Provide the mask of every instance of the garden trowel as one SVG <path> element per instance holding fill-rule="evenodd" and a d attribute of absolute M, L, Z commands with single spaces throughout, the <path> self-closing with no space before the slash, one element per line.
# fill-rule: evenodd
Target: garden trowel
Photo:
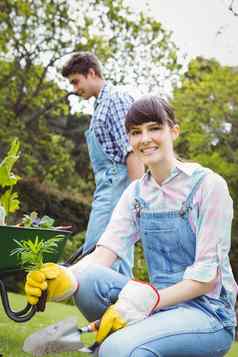
<path fill-rule="evenodd" d="M 99 325 L 99 321 L 96 321 L 84 327 L 80 328 L 77 327 L 77 320 L 75 317 L 71 317 L 37 331 L 25 339 L 23 349 L 24 352 L 32 353 L 33 356 L 42 356 L 46 355 L 50 353 L 69 352 L 73 352 L 77 351 L 82 352 L 94 354 L 93 353 L 97 350 L 98 344 L 96 343 L 87 348 L 81 340 L 81 335 L 84 333 L 92 332 L 96 331 Z"/>

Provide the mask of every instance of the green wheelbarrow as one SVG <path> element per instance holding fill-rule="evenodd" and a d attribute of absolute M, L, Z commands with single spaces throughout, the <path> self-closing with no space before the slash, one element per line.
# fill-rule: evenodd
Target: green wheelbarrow
<path fill-rule="evenodd" d="M 10 255 L 11 251 L 17 246 L 14 240 L 20 241 L 27 240 L 35 240 L 36 236 L 43 240 L 47 240 L 57 235 L 63 236 L 63 239 L 58 242 L 58 249 L 55 253 L 49 254 L 44 257 L 44 262 L 58 262 L 61 256 L 67 240 L 71 234 L 71 231 L 60 229 L 61 230 L 54 229 L 28 228 L 3 225 L 5 226 L 0 226 L 0 240 L 1 244 L 0 255 L 0 290 L 3 307 L 5 312 L 8 317 L 16 322 L 25 322 L 31 319 L 37 311 L 44 311 L 47 294 L 43 295 L 38 304 L 33 306 L 28 303 L 25 308 L 19 311 L 13 311 L 10 306 L 7 291 L 3 279 L 10 275 L 13 275 L 22 270 L 17 259 L 16 255 Z M 73 263 L 81 252 L 79 251 L 75 255 L 68 260 L 69 264 Z"/>

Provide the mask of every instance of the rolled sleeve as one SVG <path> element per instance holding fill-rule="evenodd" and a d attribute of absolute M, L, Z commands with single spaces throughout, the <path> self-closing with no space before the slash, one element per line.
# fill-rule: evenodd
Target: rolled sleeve
<path fill-rule="evenodd" d="M 139 239 L 138 234 L 133 216 L 131 207 L 133 198 L 132 198 L 134 187 L 135 182 L 133 182 L 123 193 L 112 214 L 110 221 L 105 230 L 103 234 L 99 240 L 96 246 L 103 246 L 109 249 L 115 253 L 119 258 L 126 259 L 129 253 L 129 248 Z"/>
<path fill-rule="evenodd" d="M 128 136 L 125 127 L 125 118 L 128 111 L 133 101 L 131 97 L 126 95 L 122 95 L 118 96 L 114 95 L 111 99 L 110 104 L 109 127 L 111 135 L 115 138 L 115 141 L 118 145 L 121 151 L 122 158 L 123 162 L 128 154 L 128 153 L 132 151 L 132 148 L 128 140 Z"/>
<path fill-rule="evenodd" d="M 207 282 L 211 281 L 217 277 L 217 282 L 222 278 L 224 262 L 226 261 L 229 253 L 231 241 L 231 224 L 233 216 L 233 204 L 225 180 L 217 174 L 211 173 L 206 176 L 194 198 L 192 214 L 195 221 L 196 237 L 196 254 L 194 263 L 185 270 L 184 279 L 190 279 L 202 282 Z"/>

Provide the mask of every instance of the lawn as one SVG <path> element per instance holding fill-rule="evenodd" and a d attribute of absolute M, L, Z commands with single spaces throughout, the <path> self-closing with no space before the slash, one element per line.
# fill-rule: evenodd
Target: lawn
<path fill-rule="evenodd" d="M 3 310 L 2 305 L 0 305 L 0 353 L 4 357 L 30 357 L 31 355 L 22 351 L 22 346 L 25 338 L 38 329 L 68 317 L 78 315 L 78 326 L 85 326 L 86 321 L 80 314 L 76 308 L 72 306 L 62 304 L 48 303 L 48 307 L 46 312 L 37 314 L 28 322 L 20 324 L 12 321 L 8 319 Z M 14 294 L 9 294 L 11 303 L 16 310 L 25 307 L 25 297 Z M 85 357 L 87 354 L 75 352 L 76 353 L 71 352 L 67 353 L 48 355 L 50 357 Z M 236 343 L 226 357 L 238 357 L 238 343 Z M 83 337 L 84 342 L 89 345 L 93 342 L 93 336 L 89 334 Z"/>
<path fill-rule="evenodd" d="M 2 308 L 2 304 L 0 304 L 0 354 L 4 357 L 28 357 L 33 356 L 28 353 L 22 352 L 22 346 L 25 338 L 35 331 L 48 325 L 71 316 L 78 315 L 78 326 L 83 326 L 87 323 L 75 307 L 69 305 L 52 303 L 48 303 L 48 309 L 43 313 L 37 313 L 29 322 L 23 323 L 16 323 L 8 318 Z M 10 299 L 11 307 L 18 311 L 22 308 L 25 307 L 26 301 L 24 296 L 14 294 L 10 294 Z M 86 353 L 72 352 L 68 353 L 65 353 L 46 355 L 52 357 L 85 357 Z M 88 334 L 83 336 L 82 340 L 89 345 L 95 341 L 92 334 Z"/>

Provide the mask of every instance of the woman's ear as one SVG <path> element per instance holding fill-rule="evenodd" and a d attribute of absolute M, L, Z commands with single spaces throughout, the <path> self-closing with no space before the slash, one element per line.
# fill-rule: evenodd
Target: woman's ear
<path fill-rule="evenodd" d="M 179 125 L 176 125 L 171 128 L 172 138 L 174 141 L 177 139 L 180 133 L 180 129 Z"/>

